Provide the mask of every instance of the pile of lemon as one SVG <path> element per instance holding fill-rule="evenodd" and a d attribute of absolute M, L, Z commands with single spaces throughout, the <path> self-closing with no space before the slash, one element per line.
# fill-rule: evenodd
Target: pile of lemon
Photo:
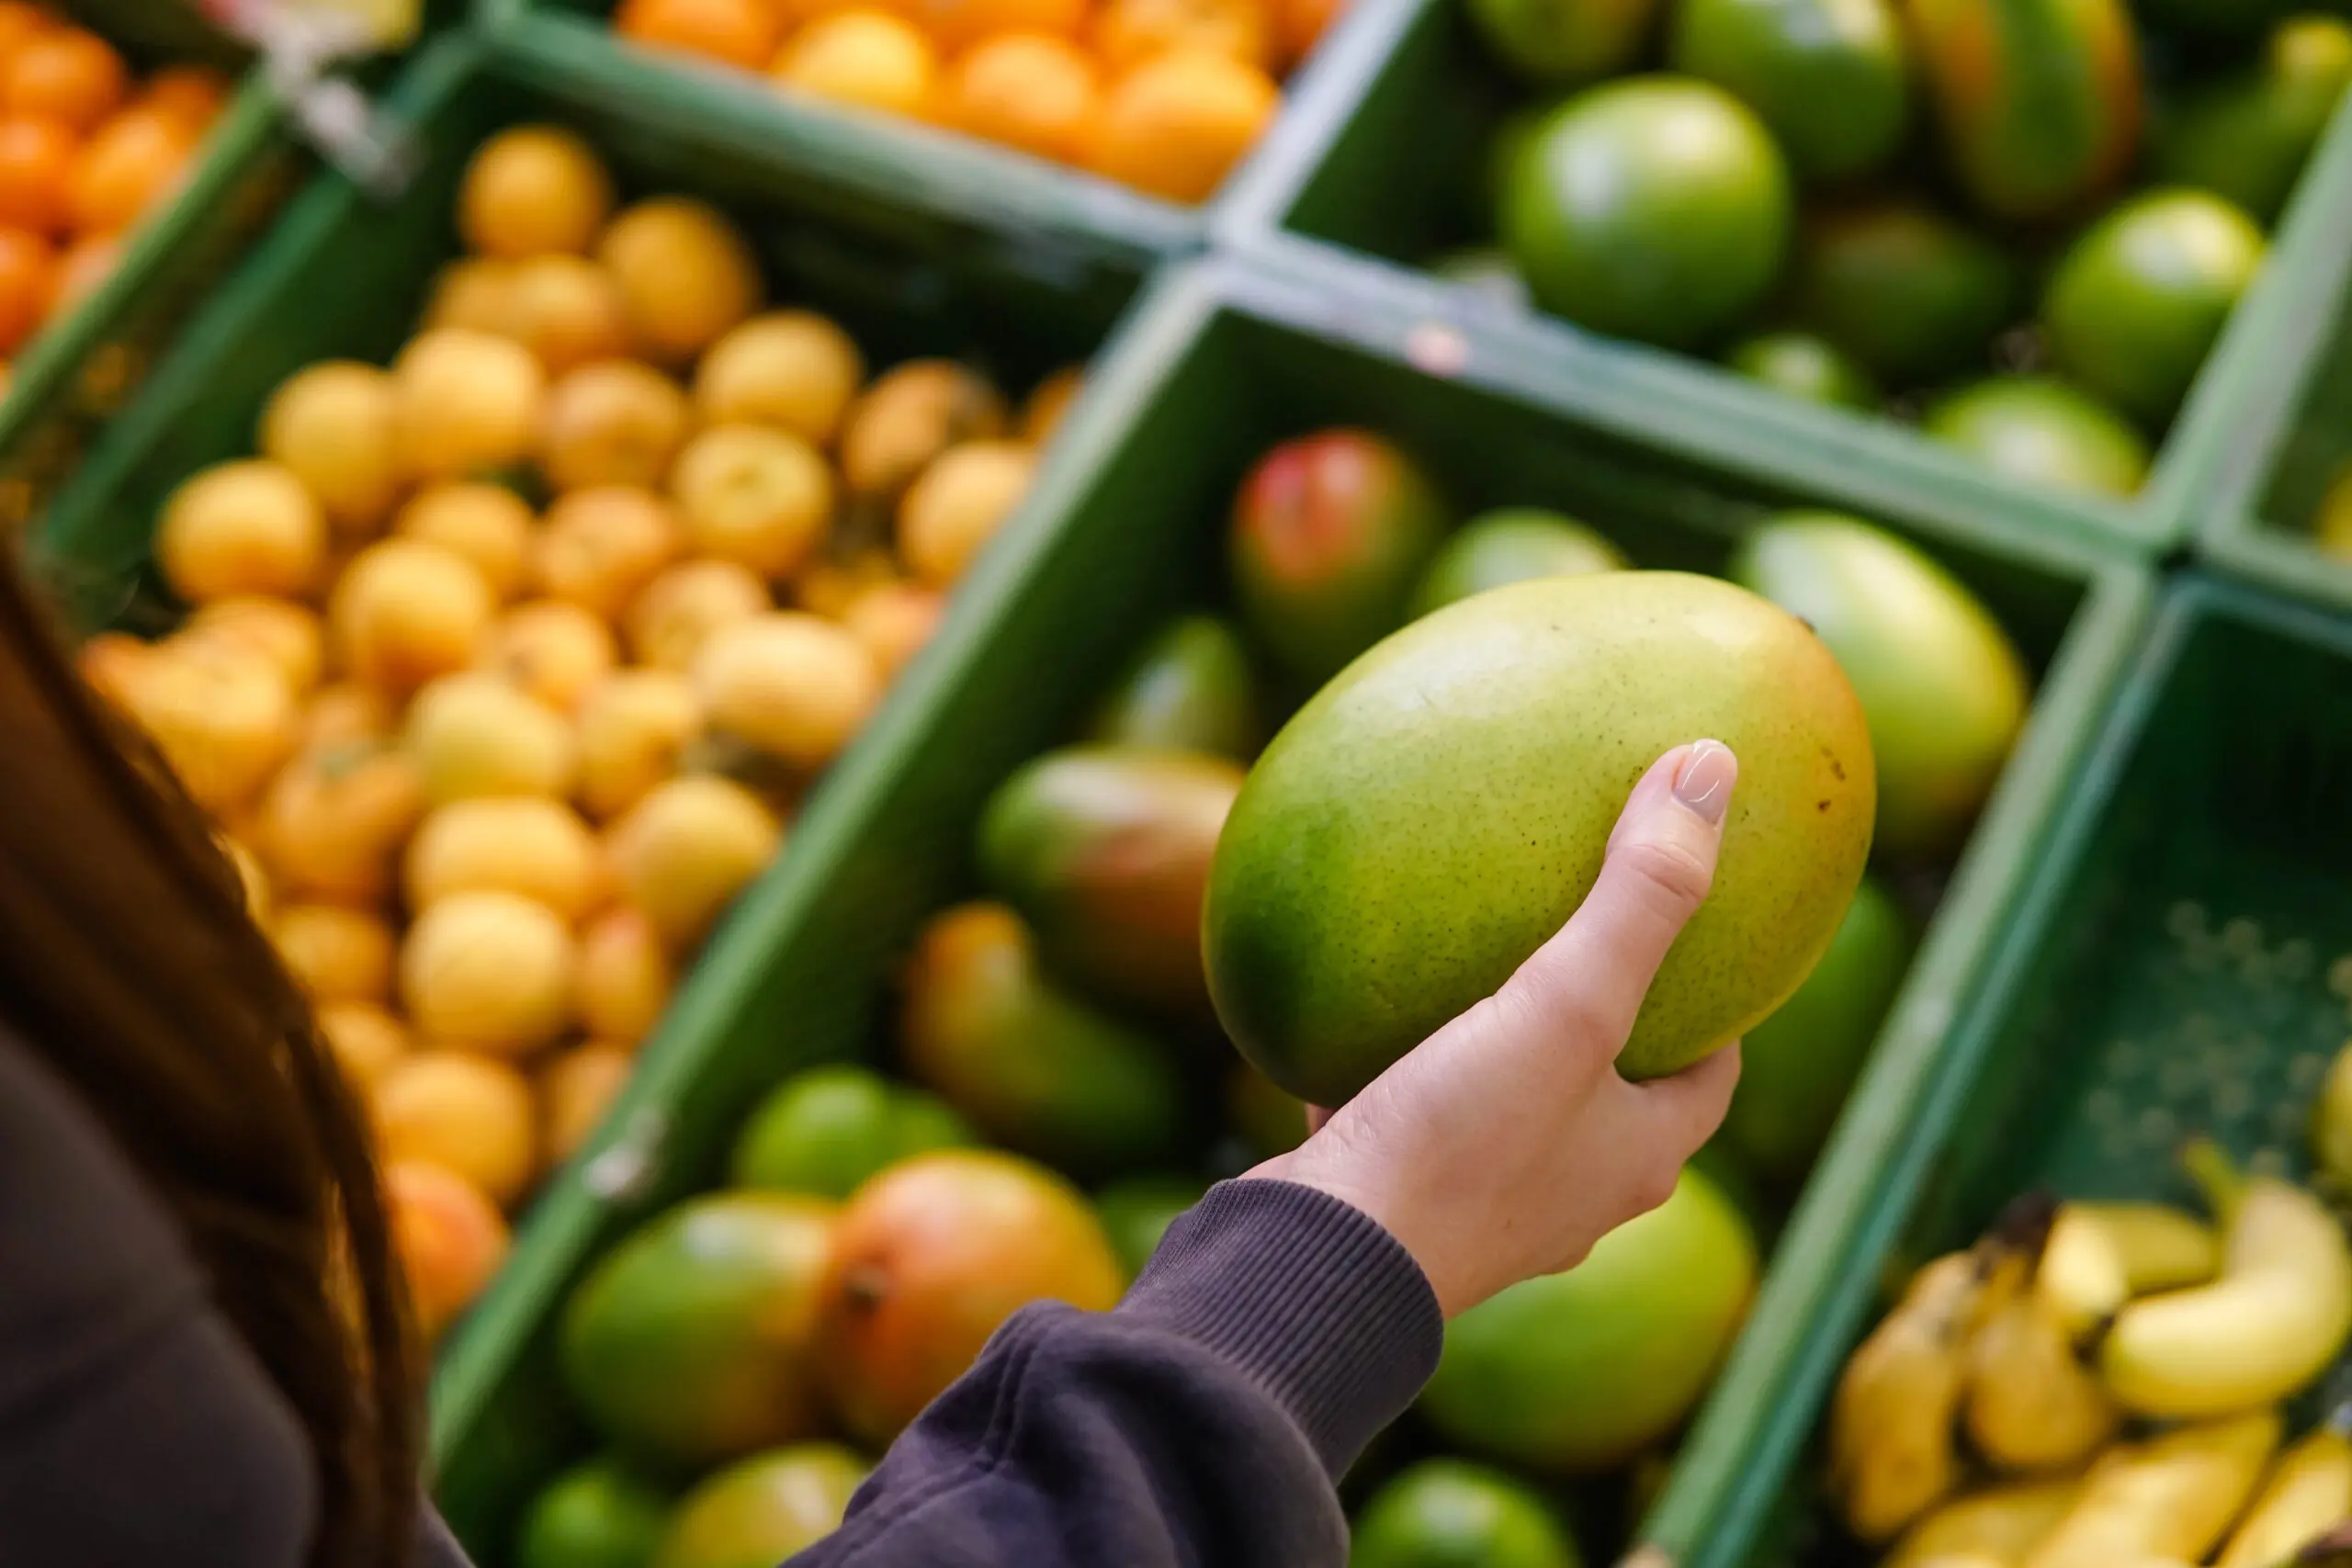
<path fill-rule="evenodd" d="M 1046 380 L 1018 416 L 982 376 L 951 360 L 910 360 L 870 380 L 859 347 L 832 321 L 805 310 L 763 310 L 762 274 L 742 235 L 715 209 L 664 197 L 621 209 L 594 151 L 566 130 L 527 126 L 486 142 L 467 169 L 457 219 L 469 254 L 438 278 L 420 330 L 387 367 L 338 360 L 305 368 L 279 387 L 260 416 L 256 456 L 198 472 L 167 499 L 154 536 L 157 568 L 191 614 L 160 642 L 107 633 L 86 645 L 85 671 L 143 728 L 199 803 L 214 815 L 286 964 L 316 1000 L 323 1033 L 372 1112 L 423 1324 L 437 1330 L 479 1292 L 504 1256 L 506 1214 L 594 1129 L 719 914 L 778 850 L 799 794 L 853 738 L 934 626 L 944 595 L 1023 494 L 1036 451 L 1077 384 L 1069 370 Z"/>

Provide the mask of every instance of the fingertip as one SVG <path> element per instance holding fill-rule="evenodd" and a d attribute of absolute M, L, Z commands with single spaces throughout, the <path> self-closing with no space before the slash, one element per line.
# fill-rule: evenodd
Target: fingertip
<path fill-rule="evenodd" d="M 1671 791 L 1674 799 L 1710 827 L 1720 828 L 1724 819 L 1738 773 L 1737 758 L 1724 743 L 1710 739 L 1697 741 L 1685 748 L 1673 776 Z"/>
<path fill-rule="evenodd" d="M 1724 1120 L 1741 1074 L 1742 1065 L 1739 1043 L 1734 1041 L 1677 1074 L 1636 1086 L 1663 1119 L 1669 1134 L 1692 1152 L 1713 1136 Z"/>

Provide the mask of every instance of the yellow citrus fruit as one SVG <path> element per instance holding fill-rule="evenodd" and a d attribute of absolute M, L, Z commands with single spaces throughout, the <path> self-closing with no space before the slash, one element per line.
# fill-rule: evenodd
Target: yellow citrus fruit
<path fill-rule="evenodd" d="M 458 195 L 458 229 L 469 250 L 492 258 L 523 258 L 555 253 L 584 254 L 605 223 L 614 202 L 612 180 L 594 151 L 574 132 L 552 126 L 523 126 L 495 135 L 479 148 L 467 166 Z"/>
<path fill-rule="evenodd" d="M 483 890 L 449 895 L 422 912 L 409 930 L 399 958 L 400 992 L 406 1012 L 420 1034 L 437 1043 L 503 1056 L 526 1056 L 557 1041 L 574 1022 L 577 949 L 565 920 L 546 906 L 509 890 Z"/>
<path fill-rule="evenodd" d="M 844 558 L 822 558 L 808 564 L 793 581 L 794 599 L 797 606 L 831 619 L 840 620 L 862 594 L 876 587 L 900 581 L 901 573 L 896 558 L 885 548 L 860 550 Z"/>
<path fill-rule="evenodd" d="M 967 133 L 1057 162 L 1072 162 L 1080 154 L 1097 105 L 1098 88 L 1092 60 L 1067 39 L 1047 34 L 1012 33 L 989 38 L 964 53 L 947 73 L 940 120 Z"/>
<path fill-rule="evenodd" d="M 332 527 L 345 535 L 365 536 L 384 522 L 405 484 L 398 441 L 395 395 L 390 376 L 375 366 L 333 360 L 306 368 L 281 384 L 263 410 L 258 431 L 260 453 L 295 475 L 320 503 Z"/>
<path fill-rule="evenodd" d="M 600 819 L 615 817 L 678 772 L 685 749 L 702 732 L 702 707 L 688 679 L 666 669 L 621 671 L 591 692 L 582 704 L 577 721 L 579 772 L 577 793 L 584 809 Z"/>
<path fill-rule="evenodd" d="M 842 626 L 865 647 L 887 679 L 896 674 L 925 646 L 935 632 L 945 607 L 943 596 L 936 592 L 904 583 L 883 583 L 871 588 L 854 599 L 842 616 Z"/>
<path fill-rule="evenodd" d="M 297 698 L 311 693 L 317 684 L 323 668 L 325 634 L 322 617 L 309 606 L 280 598 L 242 595 L 214 600 L 199 606 L 172 640 L 175 645 L 225 648 L 257 655 L 277 669 Z"/>
<path fill-rule="evenodd" d="M 705 203 L 673 197 L 647 199 L 619 214 L 598 243 L 596 255 L 621 288 L 636 346 L 660 363 L 677 364 L 690 359 L 752 314 L 760 300 L 763 281 L 749 245 L 725 216 Z"/>
<path fill-rule="evenodd" d="M 602 266 L 577 254 L 548 254 L 514 263 L 505 288 L 510 315 L 503 331 L 535 354 L 548 376 L 559 378 L 584 365 L 624 356 L 629 348 L 626 303 L 617 284 Z"/>
<path fill-rule="evenodd" d="M 631 649 L 640 662 L 663 670 L 682 672 L 690 667 L 704 640 L 718 626 L 769 611 L 774 605 L 767 588 L 748 569 L 730 561 L 695 558 L 671 567 L 645 587 L 627 613 L 626 628 Z"/>
<path fill-rule="evenodd" d="M 568 1161 L 588 1140 L 626 1086 L 635 1063 L 628 1050 L 610 1043 L 596 1043 L 581 1045 L 560 1055 L 543 1070 L 539 1083 L 544 1112 L 543 1143 L 549 1166 Z"/>
<path fill-rule="evenodd" d="M 589 922 L 581 938 L 580 1021 L 592 1037 L 632 1048 L 651 1033 L 667 1006 L 674 985 L 670 963 L 657 931 L 642 912 L 624 903 L 605 911 Z"/>
<path fill-rule="evenodd" d="M 510 1065 L 458 1051 L 427 1049 L 393 1063 L 374 1086 L 370 1099 L 381 1156 L 388 1161 L 428 1164 L 459 1175 L 502 1206 L 521 1197 L 537 1169 L 536 1114 L 527 1081 Z"/>
<path fill-rule="evenodd" d="M 264 796 L 255 840 L 278 886 L 287 894 L 364 905 L 378 904 L 390 894 L 399 852 L 426 808 L 413 762 L 400 750 L 364 739 L 321 748 L 300 756 L 278 774 Z"/>
<path fill-rule="evenodd" d="M 1094 129 L 1086 163 L 1098 173 L 1148 193 L 1187 204 L 1203 200 L 1216 190 L 1230 169 L 1253 144 L 1279 108 L 1280 91 L 1264 70 L 1220 52 L 1184 48 L 1151 58 L 1130 71 L 1111 88 Z"/>
<path fill-rule="evenodd" d="M 372 1002 L 337 1002 L 322 1004 L 316 1010 L 320 1032 L 349 1083 L 362 1089 L 378 1082 L 393 1065 L 407 1055 L 410 1044 L 405 1029 L 384 1007 Z"/>
<path fill-rule="evenodd" d="M 541 435 L 540 462 L 548 480 L 560 491 L 604 485 L 660 486 L 691 428 L 692 412 L 685 394 L 674 381 L 650 367 L 633 360 L 609 359 L 575 368 L 556 384 L 548 399 Z"/>
<path fill-rule="evenodd" d="M 908 15 L 936 41 L 942 51 L 953 56 L 991 37 L 1013 32 L 1075 38 L 1083 26 L 1088 7 L 1087 0 L 905 0 Z"/>
<path fill-rule="evenodd" d="M 1120 74 L 1172 50 L 1193 50 L 1223 54 L 1262 70 L 1271 64 L 1272 50 L 1270 19 L 1258 0 L 1108 0 L 1093 22 L 1093 42 L 1107 70 Z"/>
<path fill-rule="evenodd" d="M 767 0 L 624 0 L 614 15 L 614 28 L 620 35 L 648 47 L 674 51 L 750 70 L 759 69 L 775 49 L 779 24 Z"/>
<path fill-rule="evenodd" d="M 771 579 L 786 575 L 808 555 L 831 523 L 834 498 L 831 471 L 817 449 L 799 436 L 765 425 L 731 424 L 714 427 L 696 435 L 680 456 L 670 481 L 692 547 L 701 555 L 735 563 L 758 575 Z"/>
<path fill-rule="evenodd" d="M 727 779 L 688 774 L 658 786 L 616 823 L 610 840 L 613 864 L 627 901 L 642 912 L 673 952 L 683 952 L 697 944 L 734 897 L 758 874 L 783 842 L 783 829 L 757 795 Z"/>
<path fill-rule="evenodd" d="M 428 802 L 435 806 L 477 797 L 531 796 L 560 799 L 570 792 L 576 762 L 571 728 L 563 716 L 493 671 L 468 671 L 438 678 L 421 690 L 408 714 L 404 743 L 417 765 Z"/>
<path fill-rule="evenodd" d="M 125 632 L 102 632 L 84 642 L 75 660 L 79 672 L 87 684 L 111 703 L 128 713 L 134 687 L 153 666 L 159 656 L 159 647 Z"/>
<path fill-rule="evenodd" d="M 817 17 L 788 41 L 775 61 L 770 75 L 779 85 L 831 102 L 915 118 L 928 118 L 936 96 L 940 72 L 939 55 L 931 39 L 903 17 L 883 11 L 858 8 Z"/>
<path fill-rule="evenodd" d="M 865 645 L 841 626 L 806 612 L 777 612 L 729 625 L 711 636 L 695 660 L 692 678 L 714 732 L 806 771 L 823 766 L 849 742 L 881 697 L 883 674 Z"/>
<path fill-rule="evenodd" d="M 568 492 L 548 511 L 534 547 L 534 574 L 541 591 L 555 600 L 577 604 L 608 622 L 616 621 L 628 604 L 679 555 L 683 538 L 678 518 L 668 502 L 650 491 L 625 485 L 607 485 Z"/>
<path fill-rule="evenodd" d="M 322 687 L 311 698 L 301 717 L 297 749 L 305 753 L 315 753 L 356 743 L 381 741 L 391 734 L 396 715 L 381 693 L 354 682 L 342 681 Z"/>
<path fill-rule="evenodd" d="M 1069 408 L 1082 387 L 1083 366 L 1068 366 L 1049 376 L 1032 391 L 1023 408 L 1019 426 L 1019 437 L 1033 447 L 1042 448 L 1057 431 Z"/>
<path fill-rule="evenodd" d="M 505 486 L 478 480 L 439 484 L 417 493 L 401 507 L 392 524 L 395 535 L 447 548 L 473 565 L 496 600 L 508 600 L 525 585 L 535 518 L 530 506 Z"/>
<path fill-rule="evenodd" d="M 754 423 L 774 425 L 820 446 L 831 440 L 864 378 L 864 359 L 854 342 L 834 321 L 809 310 L 788 310 L 761 315 L 735 328 L 710 348 L 697 367 L 693 391 L 696 411 L 705 424 Z"/>
<path fill-rule="evenodd" d="M 598 843 L 575 811 L 558 800 L 526 797 L 489 797 L 459 800 L 428 814 L 409 847 L 405 862 L 407 900 L 411 910 L 424 911 L 455 896 L 484 891 L 503 891 L 527 897 L 571 923 L 582 919 L 603 897 L 605 870 Z"/>
<path fill-rule="evenodd" d="M 383 1184 L 390 1227 L 419 1332 L 430 1342 L 471 1303 L 503 1266 L 511 1242 L 503 1217 L 488 1199 L 459 1175 L 428 1164 L 393 1161 L 385 1167 Z"/>
<path fill-rule="evenodd" d="M 280 671 L 261 654 L 240 649 L 199 645 L 161 650 L 125 693 L 129 710 L 198 805 L 219 817 L 234 811 L 254 796 L 292 752 L 299 730 L 295 700 Z"/>
<path fill-rule="evenodd" d="M 165 500 L 153 547 L 158 567 L 174 593 L 190 604 L 232 595 L 301 596 L 315 585 L 326 556 L 326 524 L 318 503 L 296 474 L 277 463 L 257 459 L 225 463 L 202 470 L 184 482 Z"/>
<path fill-rule="evenodd" d="M 440 546 L 407 538 L 392 538 L 368 546 L 347 566 L 328 601 L 330 638 L 344 669 L 366 683 L 390 693 L 405 694 L 443 674 L 464 669 L 473 661 L 488 632 L 494 612 L 493 595 L 481 574 L 462 557 Z"/>
<path fill-rule="evenodd" d="M 358 1002 L 381 1005 L 390 998 L 396 941 L 389 924 L 373 913 L 332 904 L 294 904 L 278 910 L 271 928 L 272 940 L 287 968 L 317 1003 Z"/>
<path fill-rule="evenodd" d="M 938 589 L 953 585 L 1001 527 L 1025 494 L 1035 469 L 1035 450 L 1019 443 L 978 440 L 951 448 L 932 464 L 904 494 L 897 520 L 900 554 L 920 581 Z"/>
<path fill-rule="evenodd" d="M 495 672 L 554 709 L 567 713 L 574 711 L 584 695 L 614 669 L 619 659 L 613 633 L 604 618 L 580 604 L 558 600 L 537 600 L 515 606 L 493 625 L 477 660 L 478 667 Z"/>
<path fill-rule="evenodd" d="M 850 409 L 841 435 L 839 452 L 844 485 L 854 495 L 891 502 L 942 452 L 961 441 L 999 437 L 1005 432 L 1007 412 L 1002 398 L 985 378 L 949 359 L 907 361 L 876 378 Z"/>
<path fill-rule="evenodd" d="M 512 263 L 469 256 L 447 264 L 435 276 L 420 324 L 424 331 L 450 328 L 507 335 L 516 319 L 511 293 L 514 269 Z"/>
<path fill-rule="evenodd" d="M 435 328 L 412 340 L 393 365 L 400 446 L 408 475 L 422 483 L 469 478 L 518 464 L 534 452 L 546 389 L 545 372 L 530 351 L 510 338 L 465 328 Z"/>

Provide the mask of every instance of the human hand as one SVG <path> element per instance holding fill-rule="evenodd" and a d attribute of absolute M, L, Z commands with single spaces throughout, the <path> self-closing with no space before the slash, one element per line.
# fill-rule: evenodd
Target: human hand
<path fill-rule="evenodd" d="M 1673 1077 L 1633 1084 L 1614 1069 L 1657 966 L 1710 888 L 1737 761 L 1720 742 L 1702 741 L 1668 751 L 1638 782 L 1611 835 L 1600 877 L 1582 906 L 1500 988 L 1418 1045 L 1342 1108 L 1310 1113 L 1311 1136 L 1297 1148 L 1247 1173 L 1315 1186 L 1364 1212 L 1394 1235 L 1424 1269 L 1448 1318 L 1520 1280 L 1575 1266 L 1600 1236 L 1668 1198 L 1681 1167 L 1723 1122 L 1740 1068 L 1736 1043 Z"/>

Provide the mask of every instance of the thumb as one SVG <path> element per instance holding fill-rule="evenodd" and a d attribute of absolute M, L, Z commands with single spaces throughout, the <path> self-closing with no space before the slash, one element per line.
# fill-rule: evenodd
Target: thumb
<path fill-rule="evenodd" d="M 1533 1012 L 1548 1031 L 1566 1033 L 1612 1057 L 1630 1033 L 1647 989 L 1675 938 L 1711 890 L 1722 834 L 1737 773 L 1736 758 L 1720 741 L 1702 740 L 1666 753 L 1638 782 L 1610 839 L 1602 869 L 1589 895 L 1562 930 L 1525 962 L 1503 988 L 1504 997 Z"/>

